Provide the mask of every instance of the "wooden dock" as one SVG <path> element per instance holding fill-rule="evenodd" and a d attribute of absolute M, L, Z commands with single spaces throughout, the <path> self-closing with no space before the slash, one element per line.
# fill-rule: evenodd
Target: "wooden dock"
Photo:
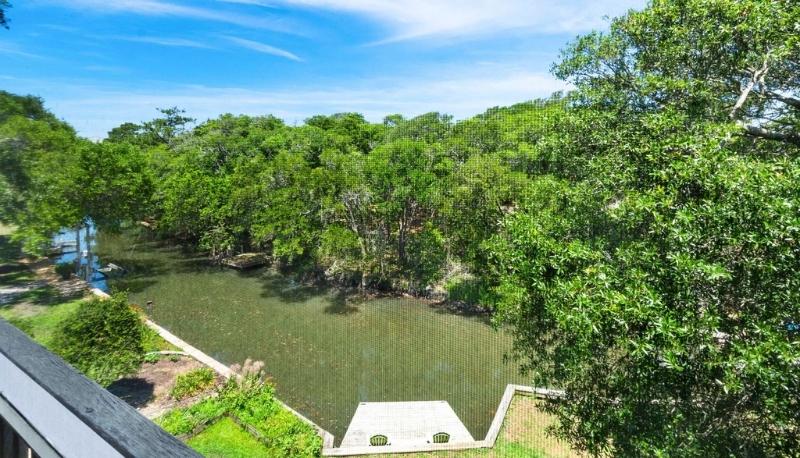
<path fill-rule="evenodd" d="M 376 402 L 360 403 L 341 443 L 341 448 L 358 447 L 370 447 L 370 438 L 379 435 L 387 437 L 387 446 L 401 447 L 412 446 L 426 446 L 434 443 L 434 434 L 445 433 L 449 435 L 448 444 L 470 443 L 475 442 L 470 433 L 460 420 L 447 401 L 417 401 L 413 402 Z M 372 446 L 380 450 L 380 446 Z"/>
<path fill-rule="evenodd" d="M 222 261 L 222 264 L 231 267 L 238 269 L 246 269 L 258 267 L 265 265 L 269 263 L 269 257 L 261 253 L 244 253 L 227 258 Z"/>

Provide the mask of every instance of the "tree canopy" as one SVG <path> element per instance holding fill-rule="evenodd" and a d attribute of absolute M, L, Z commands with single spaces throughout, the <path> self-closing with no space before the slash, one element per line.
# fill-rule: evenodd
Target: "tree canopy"
<path fill-rule="evenodd" d="M 11 7 L 10 1 L 6 0 L 0 0 L 0 26 L 7 29 L 8 27 L 7 9 Z"/>
<path fill-rule="evenodd" d="M 560 155 L 550 173 L 534 178 L 519 211 L 504 221 L 502 231 L 487 244 L 500 320 L 516 328 L 518 353 L 538 379 L 565 389 L 568 398 L 549 407 L 560 418 L 558 433 L 591 453 L 631 456 L 778 456 L 798 448 L 799 339 L 785 324 L 800 315 L 800 232 L 800 168 L 797 139 L 798 97 L 798 4 L 786 1 L 653 1 L 647 8 L 613 20 L 609 33 L 594 33 L 581 37 L 566 49 L 554 72 L 578 86 L 552 134 L 540 138 L 533 148 L 546 156 L 554 147 Z"/>

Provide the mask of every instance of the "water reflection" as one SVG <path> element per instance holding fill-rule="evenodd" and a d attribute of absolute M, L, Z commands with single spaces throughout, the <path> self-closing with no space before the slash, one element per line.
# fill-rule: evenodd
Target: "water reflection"
<path fill-rule="evenodd" d="M 102 267 L 100 260 L 96 255 L 96 246 L 97 230 L 92 223 L 79 229 L 64 229 L 53 237 L 53 247 L 60 251 L 56 258 L 56 263 L 65 263 L 76 264 L 76 259 L 80 258 L 77 266 L 76 273 L 79 277 L 87 281 L 94 287 L 105 291 L 109 288 L 106 275 L 99 271 Z"/>
<path fill-rule="evenodd" d="M 208 264 L 202 256 L 140 236 L 98 234 L 96 248 L 100 260 L 117 264 L 127 271 L 125 276 L 109 281 L 110 287 L 129 291 L 130 300 L 138 304 L 154 301 L 154 320 L 223 363 L 232 364 L 250 358 L 262 360 L 276 384 L 279 397 L 341 439 L 359 402 L 373 401 L 447 400 L 476 439 L 484 436 L 507 383 L 526 383 L 503 357 L 512 344 L 510 336 L 489 327 L 484 317 L 447 314 L 425 302 L 408 298 L 367 298 L 350 296 L 338 290 L 303 286 L 264 269 L 241 272 Z"/>

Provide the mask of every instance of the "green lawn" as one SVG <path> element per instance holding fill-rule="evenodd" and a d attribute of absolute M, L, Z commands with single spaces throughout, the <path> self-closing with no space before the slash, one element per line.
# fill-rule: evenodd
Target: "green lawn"
<path fill-rule="evenodd" d="M 62 321 L 72 314 L 76 311 L 81 300 L 73 300 L 73 301 L 47 306 L 38 306 L 32 313 L 30 307 L 16 307 L 12 306 L 8 307 L 0 308 L 0 316 L 28 334 L 36 341 L 45 347 L 49 347 L 52 338 Z"/>
<path fill-rule="evenodd" d="M 270 457 L 269 450 L 260 442 L 228 417 L 224 417 L 188 441 L 188 445 L 206 457 L 225 458 L 247 458 Z"/>

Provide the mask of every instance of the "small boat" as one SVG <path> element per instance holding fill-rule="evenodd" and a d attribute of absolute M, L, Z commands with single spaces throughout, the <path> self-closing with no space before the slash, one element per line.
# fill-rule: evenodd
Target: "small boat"
<path fill-rule="evenodd" d="M 127 271 L 125 269 L 117 265 L 109 262 L 106 266 L 95 270 L 108 277 L 113 276 L 123 275 Z"/>

